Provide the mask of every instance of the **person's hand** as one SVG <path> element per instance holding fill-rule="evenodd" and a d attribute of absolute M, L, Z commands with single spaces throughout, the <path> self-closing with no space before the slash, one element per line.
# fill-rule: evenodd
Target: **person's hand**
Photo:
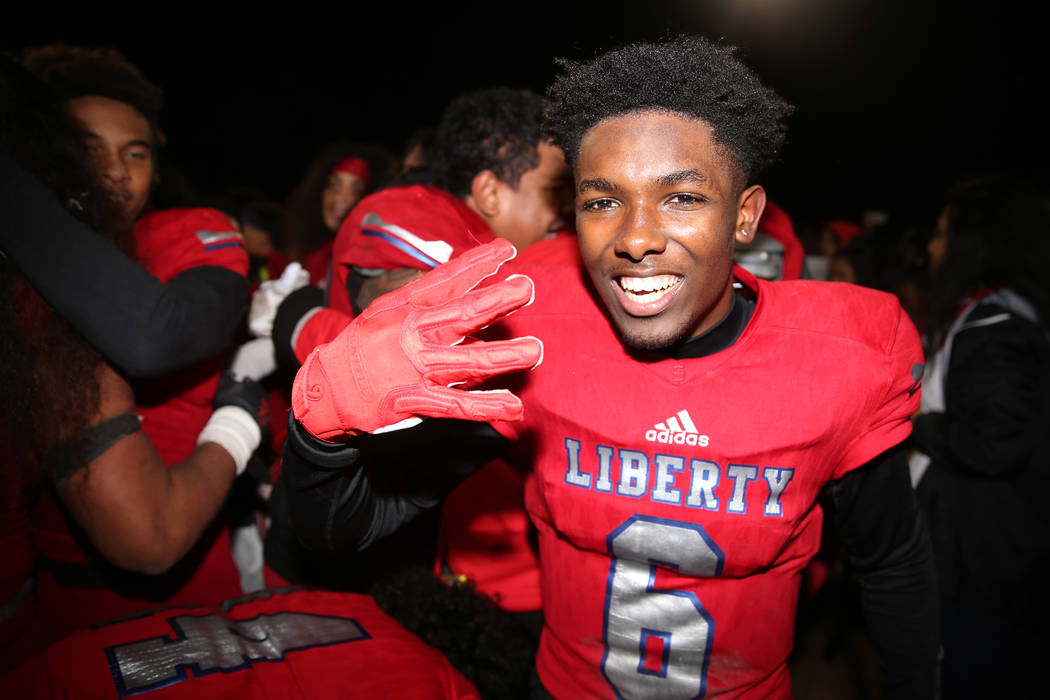
<path fill-rule="evenodd" d="M 530 278 L 516 275 L 480 289 L 473 289 L 515 255 L 514 246 L 501 238 L 493 242 L 471 250 L 399 290 L 380 297 L 331 342 L 314 350 L 304 363 L 293 384 L 292 405 L 295 416 L 309 433 L 323 440 L 338 441 L 360 432 L 373 433 L 415 425 L 424 416 L 486 421 L 522 419 L 523 409 L 520 399 L 508 391 L 466 391 L 453 385 L 537 366 L 542 358 L 542 343 L 532 336 L 497 342 L 469 342 L 467 336 L 531 302 L 534 288 Z"/>
<path fill-rule="evenodd" d="M 256 381 L 261 381 L 275 371 L 277 367 L 274 344 L 272 339 L 268 337 L 260 337 L 246 342 L 238 347 L 228 369 L 235 380 L 250 379 Z"/>
<path fill-rule="evenodd" d="M 306 285 L 309 281 L 309 273 L 296 262 L 292 262 L 285 269 L 279 279 L 263 281 L 252 298 L 248 318 L 248 326 L 253 335 L 257 337 L 271 337 L 274 319 L 281 302 L 292 292 Z"/>

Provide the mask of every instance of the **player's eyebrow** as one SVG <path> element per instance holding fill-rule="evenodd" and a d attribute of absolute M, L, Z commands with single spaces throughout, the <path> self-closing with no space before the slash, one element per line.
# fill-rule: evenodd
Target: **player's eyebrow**
<path fill-rule="evenodd" d="M 580 181 L 577 186 L 578 193 L 582 193 L 593 190 L 604 192 L 613 192 L 619 189 L 616 185 L 603 178 L 589 178 Z"/>
<path fill-rule="evenodd" d="M 148 140 L 142 139 L 134 139 L 123 144 L 123 147 L 132 146 L 141 146 L 147 148 L 152 149 L 152 145 Z M 101 141 L 105 139 L 100 134 L 86 129 L 80 131 L 81 137 L 88 139 Z"/>
<path fill-rule="evenodd" d="M 663 186 L 672 186 L 684 183 L 689 183 L 698 185 L 702 185 L 708 183 L 708 178 L 698 170 L 692 169 L 687 169 L 666 174 L 656 178 L 656 184 Z"/>

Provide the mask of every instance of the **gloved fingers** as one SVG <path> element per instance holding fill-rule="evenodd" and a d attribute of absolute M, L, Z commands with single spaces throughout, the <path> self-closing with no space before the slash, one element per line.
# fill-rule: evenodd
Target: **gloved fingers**
<path fill-rule="evenodd" d="M 484 279 L 496 273 L 502 265 L 517 254 L 513 245 L 504 239 L 497 239 L 489 243 L 469 250 L 453 260 L 436 268 L 417 280 L 396 291 L 376 299 L 361 317 L 370 317 L 407 303 L 420 307 L 434 306 L 461 296 L 475 287 Z"/>
<path fill-rule="evenodd" d="M 463 338 L 480 329 L 488 326 L 518 309 L 531 303 L 534 296 L 534 286 L 531 279 L 523 275 L 515 275 L 480 289 L 476 289 L 438 306 L 415 310 L 407 321 L 417 328 L 417 334 L 423 343 L 446 345 L 458 343 Z"/>
<path fill-rule="evenodd" d="M 301 263 L 292 261 L 284 270 L 278 280 L 276 280 L 274 286 L 281 292 L 286 295 L 304 286 L 309 283 L 310 279 L 308 271 L 302 268 Z M 268 282 L 262 282 L 263 286 Z"/>
<path fill-rule="evenodd" d="M 541 362 L 543 354 L 543 346 L 541 341 L 535 337 L 528 336 L 504 341 L 480 342 L 451 347 L 434 347 L 423 349 L 417 356 L 426 377 L 432 383 L 446 386 L 455 382 L 486 378 L 510 372 L 532 369 Z"/>
<path fill-rule="evenodd" d="M 236 351 L 229 368 L 235 379 L 250 379 L 258 381 L 273 373 L 277 366 L 272 338 L 264 337 L 245 342 Z"/>
<path fill-rule="evenodd" d="M 485 391 L 464 391 L 459 389 L 443 387 L 431 387 L 422 390 L 418 387 L 405 387 L 391 393 L 387 398 L 388 410 L 397 415 L 408 415 L 469 420 L 483 422 L 500 420 L 513 421 L 522 420 L 524 413 L 523 406 L 519 398 L 507 390 Z"/>

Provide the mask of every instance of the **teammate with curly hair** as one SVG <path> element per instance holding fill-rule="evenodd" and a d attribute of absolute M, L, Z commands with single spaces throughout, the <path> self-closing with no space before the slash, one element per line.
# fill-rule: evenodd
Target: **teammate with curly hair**
<path fill-rule="evenodd" d="M 570 240 L 543 241 L 524 252 L 494 281 L 466 292 L 512 254 L 497 243 L 477 249 L 387 297 L 306 360 L 293 388 L 293 420 L 284 467 L 300 536 L 313 547 L 337 551 L 370 545 L 441 497 L 472 466 L 500 449 L 531 467 L 525 502 L 538 534 L 546 624 L 538 651 L 535 697 L 584 698 L 792 697 L 787 667 L 803 568 L 819 548 L 822 511 L 817 498 L 828 495 L 839 531 L 862 583 L 865 610 L 891 697 L 933 697 L 938 644 L 936 595 L 928 537 L 918 517 L 901 446 L 918 403 L 923 361 L 917 333 L 893 297 L 872 290 L 805 281 L 767 283 L 732 265 L 734 242 L 751 240 L 767 199 L 756 177 L 778 154 L 790 108 L 733 56 L 732 50 L 697 37 L 666 42 L 631 46 L 583 63 L 564 63 L 567 72 L 551 87 L 547 128 L 575 166 L 578 257 Z M 476 390 L 478 379 L 530 366 L 533 370 Z M 468 337 L 514 309 L 483 341 Z"/>

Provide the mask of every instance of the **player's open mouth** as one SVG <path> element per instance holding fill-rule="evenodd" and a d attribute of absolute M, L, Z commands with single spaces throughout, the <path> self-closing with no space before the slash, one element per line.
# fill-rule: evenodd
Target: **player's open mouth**
<path fill-rule="evenodd" d="M 654 315 L 662 311 L 671 300 L 675 291 L 680 287 L 683 277 L 677 275 L 666 274 L 645 277 L 627 276 L 622 276 L 615 278 L 615 286 L 619 291 L 618 297 L 625 311 L 629 314 L 635 316 L 647 316 Z"/>
<path fill-rule="evenodd" d="M 130 194 L 122 192 L 111 192 L 108 194 L 110 201 L 122 209 L 126 209 L 130 206 L 132 199 Z"/>

